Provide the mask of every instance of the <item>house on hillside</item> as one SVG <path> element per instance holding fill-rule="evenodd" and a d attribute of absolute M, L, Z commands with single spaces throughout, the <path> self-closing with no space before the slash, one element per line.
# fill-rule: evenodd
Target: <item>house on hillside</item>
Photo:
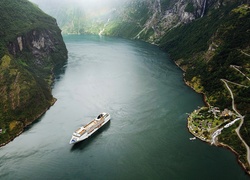
<path fill-rule="evenodd" d="M 217 113 L 220 113 L 220 111 L 218 107 L 211 107 L 208 112 L 212 112 L 215 118 L 216 116 L 217 118 Z"/>
<path fill-rule="evenodd" d="M 228 117 L 228 116 L 232 116 L 233 114 L 233 112 L 227 109 L 224 109 L 224 111 L 222 111 L 221 116 Z"/>

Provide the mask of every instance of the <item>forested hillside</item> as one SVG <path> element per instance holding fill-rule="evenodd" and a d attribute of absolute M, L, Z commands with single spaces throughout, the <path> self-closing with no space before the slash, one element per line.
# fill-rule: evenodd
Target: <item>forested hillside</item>
<path fill-rule="evenodd" d="M 74 32 L 87 33 L 123 37 L 133 39 L 138 39 L 152 43 L 161 47 L 164 51 L 168 52 L 173 61 L 183 69 L 185 82 L 199 93 L 203 93 L 207 106 L 193 112 L 189 117 L 188 124 L 190 132 L 204 141 L 218 145 L 227 146 L 237 154 L 240 162 L 249 173 L 250 161 L 250 96 L 250 29 L 250 9 L 248 0 L 191 0 L 187 1 L 175 0 L 127 0 L 123 6 L 117 6 L 107 15 L 97 16 L 100 18 L 82 19 L 83 24 L 76 27 Z M 84 28 L 81 32 L 76 29 Z M 72 15 L 71 22 L 74 22 Z"/>
<path fill-rule="evenodd" d="M 0 29 L 0 100 L 0 145 L 5 144 L 21 132 L 23 131 L 24 127 L 31 123 L 45 112 L 55 101 L 52 95 L 50 86 L 53 81 L 53 72 L 55 68 L 61 68 L 67 60 L 67 51 L 61 35 L 61 32 L 56 23 L 55 19 L 44 13 L 35 5 L 26 0 L 2 0 L 0 3 L 0 9 L 1 13 L 0 20 L 1 24 Z"/>
<path fill-rule="evenodd" d="M 243 124 L 240 129 L 240 134 L 249 147 L 250 145 L 250 87 L 250 40 L 250 34 L 249 30 L 250 26 L 250 14 L 249 5 L 240 5 L 236 7 L 225 7 L 219 11 L 215 11 L 209 15 L 192 23 L 178 27 L 175 31 L 171 31 L 162 38 L 160 42 L 161 47 L 170 53 L 172 57 L 176 62 L 185 72 L 185 78 L 188 84 L 198 92 L 204 93 L 206 97 L 206 101 L 210 106 L 219 107 L 219 110 L 228 109 L 237 114 L 232 107 L 232 97 L 225 83 L 227 83 L 232 92 L 234 100 L 233 104 L 235 105 L 237 110 L 242 117 Z M 247 153 L 245 145 L 241 141 L 234 131 L 239 125 L 222 131 L 221 135 L 217 136 L 219 141 L 230 146 L 239 154 L 240 160 L 249 170 L 249 164 L 247 161 Z M 202 134 L 205 138 L 209 139 L 214 131 L 207 130 L 210 134 Z M 225 121 L 219 121 L 219 124 L 223 125 Z"/>
<path fill-rule="evenodd" d="M 168 52 L 173 60 L 183 69 L 186 83 L 200 93 L 204 94 L 205 100 L 209 107 L 206 112 L 200 113 L 200 118 L 193 118 L 195 113 L 191 115 L 192 119 L 191 124 L 189 128 L 192 133 L 201 139 L 210 143 L 216 142 L 217 145 L 227 145 L 238 154 L 239 160 L 249 173 L 249 164 L 250 156 L 249 152 L 250 140 L 250 54 L 250 8 L 247 1 L 223 1 L 222 3 L 217 1 L 202 1 L 182 3 L 178 1 L 152 1 L 132 1 L 127 4 L 127 9 L 107 25 L 104 34 L 144 40 L 159 45 L 164 51 Z M 233 124 L 230 128 L 224 128 L 218 136 L 213 135 L 216 131 L 235 119 L 240 121 Z M 212 107 L 216 107 L 216 112 L 221 112 L 216 115 L 206 116 L 208 112 L 215 111 Z M 222 113 L 227 109 L 231 117 L 227 117 Z"/>

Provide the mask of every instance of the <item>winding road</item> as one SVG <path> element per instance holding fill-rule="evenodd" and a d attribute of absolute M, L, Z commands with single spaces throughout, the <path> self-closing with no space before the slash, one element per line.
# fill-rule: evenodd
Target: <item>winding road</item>
<path fill-rule="evenodd" d="M 240 73 L 250 81 L 250 78 L 246 76 L 243 72 L 238 69 L 240 67 L 233 65 L 231 65 L 229 66 L 233 68 Z"/>
<path fill-rule="evenodd" d="M 244 122 L 244 116 L 243 116 L 236 110 L 234 100 L 234 96 L 232 91 L 228 85 L 227 81 L 228 83 L 228 81 L 224 79 L 221 79 L 221 81 L 225 84 L 227 88 L 230 93 L 232 101 L 232 108 L 241 120 L 240 124 L 235 130 L 238 136 L 245 146 L 247 150 L 247 159 L 249 166 L 250 164 L 250 149 L 249 147 L 241 136 L 239 130 L 240 132 L 240 129 L 242 125 Z"/>

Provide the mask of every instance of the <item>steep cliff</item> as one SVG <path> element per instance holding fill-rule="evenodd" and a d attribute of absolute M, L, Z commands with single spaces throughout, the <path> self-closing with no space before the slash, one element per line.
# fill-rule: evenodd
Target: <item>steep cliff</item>
<path fill-rule="evenodd" d="M 190 130 L 194 135 L 207 142 L 230 147 L 234 152 L 238 154 L 239 162 L 244 166 L 248 173 L 250 173 L 250 102 L 250 15 L 250 9 L 248 1 L 230 0 L 225 0 L 221 1 L 215 0 L 192 0 L 188 1 L 178 0 L 132 0 L 127 2 L 124 7 L 117 8 L 114 14 L 103 26 L 101 31 L 102 35 L 108 35 L 124 37 L 134 39 L 139 39 L 159 45 L 164 50 L 168 52 L 172 58 L 184 71 L 186 83 L 197 91 L 204 94 L 206 103 L 209 105 L 209 112 L 203 112 L 200 117 L 191 121 Z M 240 121 L 221 131 L 219 136 L 215 136 L 214 133 L 221 128 L 226 127 L 226 123 L 236 122 L 235 119 Z M 216 115 L 206 116 L 206 114 L 213 111 L 212 107 L 216 107 L 216 111 L 230 113 L 221 113 Z"/>
<path fill-rule="evenodd" d="M 119 9 L 117 17 L 113 17 L 112 21 L 106 26 L 106 31 L 103 32 L 103 34 L 107 34 L 131 37 L 141 39 L 152 42 L 156 41 L 168 31 L 168 30 L 181 24 L 188 23 L 203 15 L 205 8 L 206 1 L 204 0 L 195 1 L 171 0 L 144 0 L 134 1 L 132 0 L 127 2 L 125 8 Z M 130 33 L 122 30 L 121 26 L 124 26 Z"/>
<path fill-rule="evenodd" d="M 215 0 L 189 0 L 187 1 L 179 0 L 128 0 L 126 5 L 117 9 L 116 16 L 113 16 L 109 22 L 106 26 L 103 34 L 121 36 L 131 38 L 135 38 L 142 39 L 149 42 L 156 43 L 170 30 L 181 25 L 190 23 L 196 20 L 201 18 L 205 15 L 209 15 L 214 10 L 220 9 L 221 7 L 230 6 L 232 3 L 239 4 L 242 2 L 235 2 L 228 0 L 221 1 Z"/>
<path fill-rule="evenodd" d="M 183 70 L 186 83 L 198 92 L 204 94 L 205 100 L 209 107 L 202 108 L 198 111 L 203 113 L 197 115 L 196 111 L 189 117 L 190 121 L 190 132 L 201 139 L 207 142 L 230 147 L 239 156 L 239 161 L 250 174 L 250 152 L 249 148 L 250 144 L 250 83 L 250 13 L 249 0 L 139 0 L 127 0 L 124 5 L 116 6 L 107 14 L 92 18 L 78 18 L 83 21 L 74 21 L 75 18 L 69 18 L 70 22 L 75 25 L 75 22 L 83 22 L 78 24 L 79 26 L 73 26 L 73 32 L 82 33 L 90 33 L 123 37 L 133 39 L 139 39 L 156 44 L 169 53 L 171 57 Z M 223 129 L 220 134 L 215 136 L 216 132 L 222 128 L 227 127 L 228 123 L 236 122 L 234 120 L 238 121 L 228 128 Z M 77 17 L 72 12 L 72 17 Z M 83 29 L 79 32 L 77 29 Z"/>
<path fill-rule="evenodd" d="M 61 32 L 56 23 L 56 20 L 44 13 L 35 5 L 26 0 L 2 0 L 0 3 L 0 9 L 1 13 L 0 20 L 1 24 L 0 29 L 0 100 L 0 144 L 3 144 L 14 138 L 16 135 L 23 131 L 24 127 L 31 123 L 45 112 L 55 101 L 52 95 L 50 86 L 53 81 L 53 73 L 56 69 L 60 69 L 65 63 L 67 59 L 67 51 L 61 35 Z"/>
<path fill-rule="evenodd" d="M 217 107 L 221 110 L 228 109 L 235 113 L 237 117 L 241 118 L 243 124 L 230 129 L 225 129 L 218 137 L 218 142 L 228 145 L 239 154 L 240 161 L 249 169 L 249 163 L 247 151 L 250 145 L 250 125 L 250 99 L 248 94 L 250 93 L 250 84 L 249 80 L 250 74 L 250 32 L 250 8 L 248 4 L 242 4 L 242 2 L 232 2 L 222 6 L 218 9 L 213 9 L 205 16 L 189 24 L 180 26 L 168 32 L 159 42 L 160 46 L 171 54 L 172 57 L 176 62 L 185 72 L 185 77 L 187 84 L 194 88 L 198 92 L 204 93 L 206 102 L 211 106 Z M 206 133 L 200 135 L 207 141 L 211 142 L 213 133 L 217 128 L 212 129 L 205 125 Z M 235 131 L 239 126 L 240 132 L 243 142 L 237 136 Z M 218 127 L 225 125 L 225 120 L 218 121 Z M 218 116 L 216 120 L 219 120 Z"/>
<path fill-rule="evenodd" d="M 147 0 L 143 1 L 132 1 L 126 6 L 127 10 L 123 12 L 107 25 L 103 34 L 119 36 L 130 38 L 136 38 L 156 44 L 169 53 L 172 58 L 184 71 L 186 83 L 197 91 L 204 94 L 206 103 L 209 105 L 209 109 L 204 113 L 203 108 L 198 115 L 194 112 L 190 118 L 190 130 L 194 135 L 207 142 L 219 145 L 227 146 L 234 151 L 238 155 L 240 163 L 244 166 L 248 173 L 250 173 L 250 152 L 249 148 L 250 144 L 250 100 L 249 96 L 250 90 L 250 8 L 247 1 L 213 1 L 209 0 L 205 1 L 170 1 Z M 240 121 L 227 128 L 226 124 L 234 121 L 235 119 Z M 215 131 L 223 128 L 219 135 L 215 135 Z M 222 113 L 213 114 L 208 116 L 207 113 L 216 112 L 224 112 Z"/>
<path fill-rule="evenodd" d="M 49 14 L 57 19 L 58 24 L 62 30 L 62 34 L 80 34 L 87 33 L 98 34 L 103 28 L 109 19 L 110 19 L 116 15 L 116 9 L 121 9 L 121 8 L 126 0 L 120 0 L 90 1 L 66 0 L 29 0 L 39 5 L 39 7 Z"/>

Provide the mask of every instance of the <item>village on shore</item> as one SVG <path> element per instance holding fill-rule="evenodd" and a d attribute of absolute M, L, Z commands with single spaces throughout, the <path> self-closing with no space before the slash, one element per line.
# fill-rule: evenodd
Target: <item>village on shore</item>
<path fill-rule="evenodd" d="M 189 113 L 188 122 L 188 128 L 190 132 L 195 136 L 189 139 L 191 140 L 195 140 L 197 138 L 212 145 L 221 146 L 225 146 L 227 147 L 239 156 L 238 152 L 232 147 L 231 146 L 220 141 L 220 137 L 223 136 L 223 132 L 228 128 L 229 129 L 231 128 L 239 138 L 240 141 L 247 147 L 246 150 L 246 155 L 242 155 L 245 157 L 243 161 L 239 159 L 239 163 L 243 166 L 247 173 L 250 174 L 249 161 L 249 148 L 244 141 L 241 136 L 239 132 L 239 130 L 242 124 L 244 117 L 238 114 L 233 111 L 227 109 L 221 110 L 217 107 L 214 107 L 211 106 L 207 107 L 202 107 L 196 110 L 194 110 L 190 115 Z"/>
<path fill-rule="evenodd" d="M 225 108 L 222 112 L 218 107 L 203 107 L 199 109 L 194 111 L 189 115 L 188 122 L 188 128 L 191 133 L 196 137 L 200 139 L 209 143 L 217 145 L 217 137 L 221 132 L 223 128 L 225 128 L 229 127 L 239 120 L 239 119 L 236 114 L 231 111 Z"/>

